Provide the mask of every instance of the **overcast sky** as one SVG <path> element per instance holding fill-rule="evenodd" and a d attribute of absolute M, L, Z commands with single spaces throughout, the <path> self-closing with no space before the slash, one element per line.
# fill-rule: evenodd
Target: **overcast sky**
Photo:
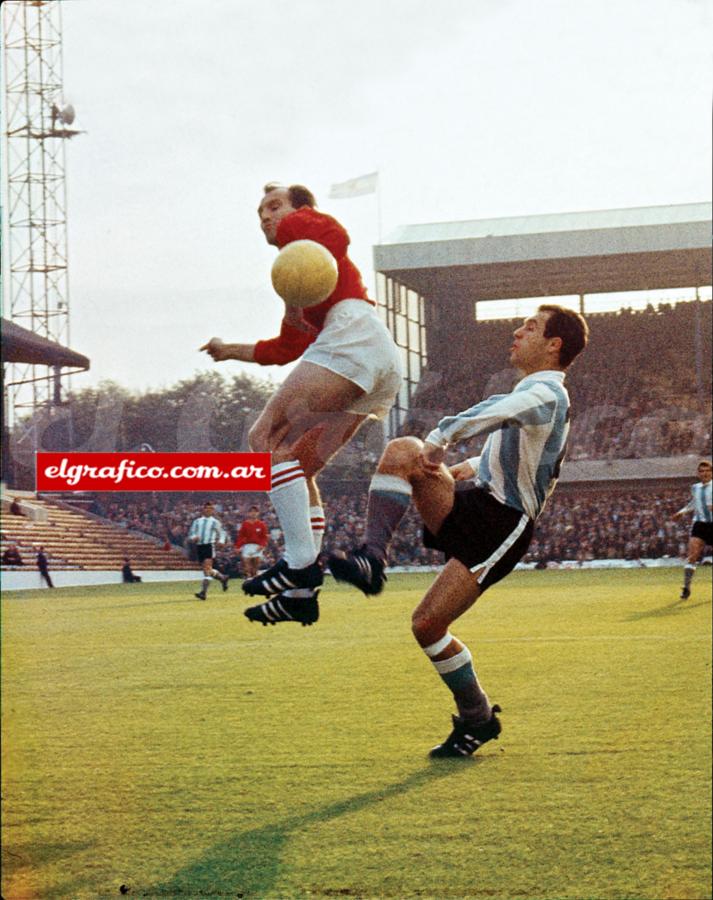
<path fill-rule="evenodd" d="M 73 379 L 74 390 L 110 378 L 134 390 L 165 386 L 212 367 L 229 374 L 246 368 L 236 363 L 214 364 L 196 349 L 211 336 L 250 342 L 277 333 L 282 304 L 269 285 L 269 269 L 275 253 L 259 232 L 256 210 L 265 181 L 302 182 L 313 188 L 321 207 L 341 220 L 352 235 L 353 257 L 372 286 L 372 245 L 378 241 L 379 205 L 383 235 L 403 224 L 704 201 L 710 199 L 711 10 L 707 0 L 364 0 L 151 0 L 68 0 L 63 4 L 64 94 L 77 110 L 75 126 L 87 131 L 67 144 L 71 347 L 91 357 L 92 371 Z M 329 201 L 330 185 L 378 170 L 381 196 Z M 280 380 L 285 370 L 252 366 L 246 370 Z"/>

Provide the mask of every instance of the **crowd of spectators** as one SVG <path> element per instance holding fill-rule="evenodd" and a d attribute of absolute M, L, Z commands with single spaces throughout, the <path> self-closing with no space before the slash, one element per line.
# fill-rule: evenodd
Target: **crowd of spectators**
<path fill-rule="evenodd" d="M 536 524 L 534 537 L 524 562 L 587 561 L 597 559 L 639 559 L 678 558 L 686 555 L 688 529 L 685 523 L 672 521 L 672 515 L 687 502 L 686 489 L 670 488 L 653 492 L 649 490 L 638 492 L 615 490 L 601 490 L 590 493 L 575 493 L 571 490 L 555 492 Z"/>
<path fill-rule="evenodd" d="M 685 556 L 688 528 L 685 522 L 672 522 L 672 514 L 687 502 L 689 490 L 685 486 L 651 491 L 600 490 L 589 493 L 562 488 L 554 494 L 536 525 L 534 538 L 524 562 L 543 563 L 600 559 L 676 558 Z M 119 500 L 95 499 L 91 510 L 129 529 L 154 536 L 169 545 L 183 547 L 190 556 L 192 548 L 186 537 L 191 521 L 199 512 L 204 498 L 198 495 L 192 499 L 176 499 L 171 495 L 135 495 Z M 327 526 L 323 548 L 327 552 L 348 549 L 363 542 L 368 483 L 364 482 L 346 489 L 344 484 L 322 487 L 327 514 Z M 282 532 L 265 494 L 226 494 L 223 499 L 215 498 L 216 514 L 227 530 L 228 546 L 219 550 L 218 557 L 233 574 L 239 574 L 239 561 L 233 545 L 237 531 L 252 504 L 258 502 L 261 517 L 268 526 L 270 537 L 265 559 L 271 565 L 282 553 Z M 442 554 L 422 547 L 420 520 L 413 506 L 403 520 L 393 542 L 390 560 L 392 566 L 440 565 L 443 561 Z"/>
<path fill-rule="evenodd" d="M 589 316 L 590 342 L 586 352 L 575 362 L 567 377 L 573 412 L 568 458 L 572 460 L 655 457 L 685 454 L 711 455 L 711 303 L 707 301 L 662 305 L 637 312 L 629 310 Z M 521 320 L 500 320 L 472 324 L 465 351 L 432 353 L 431 370 L 425 372 L 412 400 L 411 409 L 401 432 L 424 437 L 441 416 L 453 414 L 492 394 L 511 391 L 517 376 L 513 369 L 502 368 L 512 332 Z M 470 453 L 477 452 L 483 441 L 461 448 Z"/>

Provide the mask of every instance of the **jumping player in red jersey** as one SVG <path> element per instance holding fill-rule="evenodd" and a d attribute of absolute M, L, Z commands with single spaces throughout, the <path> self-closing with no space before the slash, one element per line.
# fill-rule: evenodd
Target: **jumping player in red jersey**
<path fill-rule="evenodd" d="M 235 541 L 235 549 L 240 551 L 246 577 L 251 578 L 258 574 L 259 563 L 262 558 L 264 550 L 268 543 L 269 536 L 268 527 L 259 517 L 259 507 L 253 504 L 248 511 L 248 518 L 242 522 Z"/>
<path fill-rule="evenodd" d="M 401 382 L 400 362 L 395 342 L 377 315 L 358 270 L 348 256 L 349 237 L 342 225 L 330 216 L 317 210 L 313 193 L 301 185 L 286 187 L 273 183 L 266 185 L 258 210 L 261 228 L 268 243 L 280 249 L 293 241 L 308 239 L 324 245 L 337 260 L 338 278 L 335 290 L 323 303 L 303 309 L 287 308 L 279 336 L 252 344 L 226 343 L 215 337 L 202 347 L 216 362 L 231 359 L 263 365 L 281 365 L 301 360 L 272 396 L 249 434 L 251 450 L 272 453 L 272 490 L 270 495 L 284 535 L 285 555 L 274 567 L 242 583 L 248 595 L 263 595 L 272 599 L 244 611 L 249 620 L 272 624 L 281 621 L 297 621 L 308 626 L 319 618 L 318 589 L 322 582 L 322 570 L 318 560 L 324 528 L 324 511 L 315 478 L 329 460 L 344 446 L 368 417 L 381 418 L 389 411 Z"/>

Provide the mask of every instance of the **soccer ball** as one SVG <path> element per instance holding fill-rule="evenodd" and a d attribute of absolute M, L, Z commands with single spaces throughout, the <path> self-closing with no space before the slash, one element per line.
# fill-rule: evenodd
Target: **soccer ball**
<path fill-rule="evenodd" d="M 281 250 L 272 267 L 271 276 L 273 287 L 287 305 L 302 308 L 320 303 L 329 297 L 336 287 L 338 276 L 338 271 L 335 258 L 322 244 L 309 240 L 298 240 L 288 244 Z"/>

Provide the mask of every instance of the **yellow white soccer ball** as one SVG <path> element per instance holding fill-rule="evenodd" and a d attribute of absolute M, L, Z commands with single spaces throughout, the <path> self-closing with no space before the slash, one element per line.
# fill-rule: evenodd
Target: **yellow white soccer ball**
<path fill-rule="evenodd" d="M 275 290 L 288 306 L 304 308 L 320 303 L 329 297 L 336 287 L 338 276 L 337 264 L 335 258 L 322 244 L 309 240 L 297 240 L 286 245 L 279 253 L 272 267 L 271 274 L 272 283 Z"/>

